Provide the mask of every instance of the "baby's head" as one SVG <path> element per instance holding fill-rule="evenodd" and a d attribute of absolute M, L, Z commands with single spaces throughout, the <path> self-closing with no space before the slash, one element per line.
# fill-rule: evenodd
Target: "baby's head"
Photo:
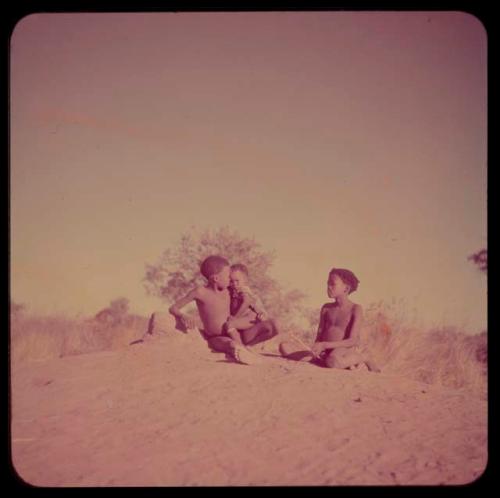
<path fill-rule="evenodd" d="M 201 264 L 200 269 L 201 274 L 207 279 L 209 283 L 215 284 L 220 289 L 226 289 L 229 285 L 229 281 L 230 271 L 229 262 L 223 257 L 216 255 L 206 257 Z"/>
<path fill-rule="evenodd" d="M 245 265 L 240 263 L 237 263 L 230 266 L 230 285 L 234 290 L 239 291 L 242 287 L 247 285 L 248 279 L 248 269 Z"/>
<path fill-rule="evenodd" d="M 327 286 L 328 290 L 328 296 L 332 298 L 352 293 L 358 288 L 359 281 L 355 275 L 350 270 L 338 268 L 333 268 L 329 274 Z"/>

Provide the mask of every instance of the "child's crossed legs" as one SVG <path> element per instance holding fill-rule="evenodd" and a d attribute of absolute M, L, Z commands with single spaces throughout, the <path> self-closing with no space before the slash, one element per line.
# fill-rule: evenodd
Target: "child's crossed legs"
<path fill-rule="evenodd" d="M 236 340 L 234 336 L 235 333 L 239 334 L 241 341 L 244 345 L 251 346 L 270 339 L 278 334 L 278 329 L 275 321 L 270 319 L 263 321 L 256 322 L 254 318 L 250 316 L 244 316 L 230 320 L 227 332 L 229 336 Z"/>

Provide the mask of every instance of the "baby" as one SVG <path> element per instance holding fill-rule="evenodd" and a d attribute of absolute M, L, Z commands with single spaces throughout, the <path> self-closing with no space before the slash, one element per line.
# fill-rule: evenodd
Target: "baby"
<path fill-rule="evenodd" d="M 227 319 L 225 327 L 228 335 L 235 340 L 247 345 L 255 344 L 271 338 L 278 333 L 275 321 L 270 319 L 260 298 L 249 286 L 248 281 L 248 268 L 240 262 L 231 266 L 229 291 L 231 296 L 230 307 L 231 316 Z"/>

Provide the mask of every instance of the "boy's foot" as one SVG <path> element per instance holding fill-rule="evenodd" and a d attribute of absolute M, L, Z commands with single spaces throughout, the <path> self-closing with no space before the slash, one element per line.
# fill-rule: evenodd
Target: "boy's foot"
<path fill-rule="evenodd" d="M 257 364 L 261 362 L 261 357 L 257 354 L 247 349 L 244 345 L 233 342 L 231 345 L 231 354 L 235 361 L 243 364 L 250 365 Z"/>
<path fill-rule="evenodd" d="M 369 369 L 366 363 L 363 362 L 356 365 L 355 370 L 362 371 L 369 371 Z"/>
<path fill-rule="evenodd" d="M 372 362 L 367 361 L 366 363 L 365 361 L 366 367 L 367 367 L 369 371 L 374 372 L 380 373 L 381 371 L 381 370 L 377 365 Z"/>

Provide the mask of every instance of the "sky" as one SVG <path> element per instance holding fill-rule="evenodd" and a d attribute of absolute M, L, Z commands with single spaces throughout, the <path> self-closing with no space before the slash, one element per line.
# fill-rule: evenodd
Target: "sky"
<path fill-rule="evenodd" d="M 474 333 L 487 327 L 487 278 L 466 257 L 487 245 L 487 35 L 479 19 L 462 12 L 329 12 L 87 13 L 34 14 L 21 19 L 11 36 L 10 101 L 10 256 L 11 299 L 40 314 L 92 315 L 118 296 L 129 298 L 131 311 L 144 314 L 167 307 L 158 298 L 147 296 L 142 283 L 146 263 L 153 263 L 191 227 L 208 228 L 229 227 L 277 254 L 271 274 L 286 287 L 305 291 L 308 304 L 317 308 L 327 301 L 326 280 L 331 267 L 351 268 L 361 282 L 352 299 L 365 306 L 379 301 L 399 303 L 426 326 L 453 325 Z"/>

